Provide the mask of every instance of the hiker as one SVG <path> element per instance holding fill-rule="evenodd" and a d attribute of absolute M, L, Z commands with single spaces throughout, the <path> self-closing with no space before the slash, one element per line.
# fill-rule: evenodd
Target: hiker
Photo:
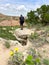
<path fill-rule="evenodd" d="M 21 14 L 20 19 L 20 25 L 22 31 L 23 29 L 24 18 Z"/>

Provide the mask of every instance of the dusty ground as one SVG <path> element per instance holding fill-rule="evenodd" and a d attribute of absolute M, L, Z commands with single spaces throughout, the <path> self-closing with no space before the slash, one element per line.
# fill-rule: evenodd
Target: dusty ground
<path fill-rule="evenodd" d="M 42 57 L 42 58 L 46 58 L 44 57 L 49 58 L 49 44 L 46 44 L 44 45 L 43 46 L 38 48 L 38 50 L 40 53 Z"/>
<path fill-rule="evenodd" d="M 12 50 L 16 47 L 18 47 L 20 52 L 23 52 L 26 57 L 26 53 L 27 51 L 32 45 L 28 42 L 29 43 L 25 46 L 24 47 L 19 44 L 15 45 L 17 46 L 13 46 L 9 49 L 6 49 L 3 44 L 0 43 L 0 65 L 7 65 L 8 58 L 10 57 L 10 52 L 11 48 Z M 43 45 L 42 47 L 36 48 L 38 52 L 39 51 L 41 56 L 44 58 L 45 57 L 49 57 L 49 45 L 47 44 Z M 44 51 L 45 49 L 45 53 Z"/>
<path fill-rule="evenodd" d="M 19 21 L 14 20 L 8 21 L 9 20 L 5 20 L 1 22 L 0 21 L 0 26 L 14 26 L 19 25 Z M 26 25 L 24 22 L 24 27 Z"/>
<path fill-rule="evenodd" d="M 23 47 L 21 44 L 17 44 L 16 46 L 11 46 L 10 49 L 7 49 L 4 45 L 3 46 L 4 42 L 3 40 L 0 40 L 0 65 L 7 65 L 7 62 L 10 56 L 10 51 L 13 50 L 14 50 L 14 48 L 18 47 L 20 52 L 24 52 L 22 53 L 26 56 L 27 49 L 32 46 L 31 45 L 28 40 L 28 44 L 27 45 Z"/>
<path fill-rule="evenodd" d="M 11 50 L 12 50 L 16 47 L 18 47 L 19 48 L 19 52 L 22 52 L 26 57 L 26 54 L 27 50 L 31 47 L 36 49 L 40 54 L 43 58 L 46 57 L 48 57 L 49 59 L 49 44 L 45 44 L 42 46 L 37 48 L 31 45 L 33 44 L 28 41 L 27 45 L 26 46 L 22 46 L 20 43 L 16 44 L 16 46 L 15 45 L 10 47 L 9 49 L 5 48 L 6 47 L 2 44 L 4 44 L 4 40 L 0 40 L 0 65 L 7 65 L 8 58 L 10 57 L 10 53 L 9 55 L 10 51 Z"/>
<path fill-rule="evenodd" d="M 7 62 L 8 57 L 9 59 L 9 51 L 11 50 L 8 50 L 4 49 L 3 45 L 1 43 L 0 46 L 0 65 L 8 65 L 6 64 Z"/>

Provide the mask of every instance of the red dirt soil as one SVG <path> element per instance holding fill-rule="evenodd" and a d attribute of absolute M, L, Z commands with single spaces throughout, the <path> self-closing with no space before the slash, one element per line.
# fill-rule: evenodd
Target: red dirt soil
<path fill-rule="evenodd" d="M 21 25 L 18 23 L 20 22 L 15 20 L 7 21 L 9 20 L 5 20 L 1 22 L 0 21 L 0 26 L 12 26 Z M 26 23 L 24 23 L 24 26 L 26 26 Z"/>

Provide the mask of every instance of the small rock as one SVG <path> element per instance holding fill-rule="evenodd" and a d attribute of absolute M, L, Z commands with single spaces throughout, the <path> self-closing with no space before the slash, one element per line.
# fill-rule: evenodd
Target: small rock
<path fill-rule="evenodd" d="M 49 37 L 48 38 L 47 36 L 46 41 L 49 42 Z"/>

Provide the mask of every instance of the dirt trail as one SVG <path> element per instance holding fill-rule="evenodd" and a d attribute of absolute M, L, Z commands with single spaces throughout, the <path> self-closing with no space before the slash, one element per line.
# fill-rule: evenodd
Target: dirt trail
<path fill-rule="evenodd" d="M 4 49 L 2 44 L 0 44 L 0 65 L 7 65 L 7 62 L 6 64 L 8 57 L 9 59 L 9 50 L 6 50 Z"/>
<path fill-rule="evenodd" d="M 22 44 L 18 44 L 15 46 L 11 46 L 10 49 L 5 48 L 5 47 L 1 42 L 0 45 L 0 65 L 7 65 L 8 60 L 10 56 L 10 51 L 13 50 L 14 50 L 14 48 L 18 47 L 19 48 L 19 52 L 25 53 L 24 54 L 26 58 L 26 53 L 28 48 L 32 46 L 31 45 L 28 40 L 28 44 L 25 46 L 20 45 Z M 3 40 L 2 42 L 4 42 Z"/>
<path fill-rule="evenodd" d="M 17 44 L 16 46 L 12 46 L 10 49 L 6 49 L 3 44 L 0 43 L 0 65 L 7 65 L 8 58 L 10 57 L 10 53 L 9 55 L 11 48 L 12 50 L 16 47 L 18 47 L 20 52 L 24 53 L 25 57 L 26 55 L 27 50 L 31 47 L 33 48 L 32 44 L 30 44 L 29 40 L 27 45 L 23 47 L 21 44 Z M 36 48 L 38 52 L 39 51 L 42 57 L 44 58 L 45 57 L 49 58 L 49 45 L 47 44 L 43 45 L 42 47 Z M 44 51 L 45 51 L 45 52 L 44 53 Z"/>

